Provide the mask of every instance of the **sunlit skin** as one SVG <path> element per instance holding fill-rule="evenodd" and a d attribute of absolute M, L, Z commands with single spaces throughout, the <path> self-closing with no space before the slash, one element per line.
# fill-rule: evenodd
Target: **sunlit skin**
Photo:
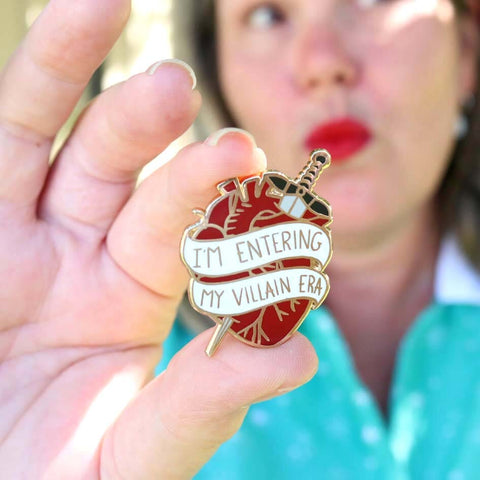
<path fill-rule="evenodd" d="M 217 4 L 220 80 L 227 103 L 238 123 L 253 133 L 269 159 L 269 166 L 295 176 L 309 154 L 303 142 L 313 127 L 338 118 L 350 117 L 366 125 L 372 134 L 370 142 L 345 162 L 332 164 L 318 182 L 317 191 L 332 204 L 334 215 L 333 231 L 334 255 L 328 270 L 332 281 L 332 290 L 327 301 L 349 340 L 358 365 L 366 380 L 385 404 L 388 393 L 388 384 L 398 342 L 415 316 L 431 300 L 436 250 L 439 242 L 435 219 L 434 195 L 447 166 L 454 141 L 454 124 L 461 106 L 471 92 L 474 79 L 474 58 L 465 22 L 461 25 L 449 0 L 420 1 L 406 0 L 364 2 L 348 0 L 277 0 L 268 3 L 255 0 L 219 0 Z"/>

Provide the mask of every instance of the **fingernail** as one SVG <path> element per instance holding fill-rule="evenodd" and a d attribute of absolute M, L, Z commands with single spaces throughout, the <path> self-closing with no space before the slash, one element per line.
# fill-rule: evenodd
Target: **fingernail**
<path fill-rule="evenodd" d="M 259 147 L 257 147 L 254 152 L 256 159 L 259 164 L 261 172 L 267 169 L 267 158 L 265 152 Z"/>
<path fill-rule="evenodd" d="M 244 135 L 248 137 L 254 146 L 256 147 L 256 143 L 254 137 L 248 132 L 242 129 L 236 128 L 225 128 L 217 131 L 212 134 L 206 139 L 204 143 L 211 146 L 215 146 L 219 143 L 220 139 L 229 134 L 235 133 L 239 133 Z"/>
<path fill-rule="evenodd" d="M 192 90 L 196 89 L 197 81 L 196 76 L 194 71 L 190 65 L 183 61 L 178 59 L 165 59 L 157 62 L 148 68 L 147 74 L 152 75 L 156 72 L 161 65 L 168 64 L 173 64 L 181 67 L 188 73 L 191 78 L 192 82 Z"/>
<path fill-rule="evenodd" d="M 298 388 L 298 386 L 294 387 L 280 388 L 273 392 L 255 399 L 256 400 L 252 403 L 258 403 L 274 399 L 281 395 L 286 394 Z"/>
<path fill-rule="evenodd" d="M 297 386 L 295 387 L 280 388 L 277 390 L 277 394 L 279 395 L 282 395 L 290 392 L 299 387 Z"/>

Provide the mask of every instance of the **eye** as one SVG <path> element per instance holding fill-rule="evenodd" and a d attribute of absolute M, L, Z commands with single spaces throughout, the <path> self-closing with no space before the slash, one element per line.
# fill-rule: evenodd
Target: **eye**
<path fill-rule="evenodd" d="M 357 5 L 362 8 L 367 8 L 375 6 L 375 5 L 384 3 L 384 4 L 388 3 L 392 3 L 395 1 L 393 0 L 356 0 Z"/>
<path fill-rule="evenodd" d="M 247 25 L 255 29 L 266 29 L 271 28 L 285 21 L 285 14 L 279 7 L 272 4 L 263 4 L 253 8 L 247 13 L 246 17 L 246 21 Z"/>

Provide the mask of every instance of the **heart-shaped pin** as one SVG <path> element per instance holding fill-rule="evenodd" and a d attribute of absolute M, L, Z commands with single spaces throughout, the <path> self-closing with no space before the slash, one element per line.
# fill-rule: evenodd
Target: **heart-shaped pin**
<path fill-rule="evenodd" d="M 253 346 L 273 346 L 283 342 L 295 332 L 311 309 L 316 308 L 324 301 L 329 289 L 328 278 L 323 272 L 332 255 L 330 227 L 332 218 L 329 204 L 312 191 L 318 176 L 330 163 L 330 156 L 326 150 L 315 150 L 311 154 L 309 163 L 295 180 L 279 172 L 267 171 L 263 175 L 224 181 L 218 187 L 220 194 L 204 211 L 195 210 L 201 217 L 199 222 L 187 228 L 183 237 L 181 249 L 182 258 L 192 277 L 189 288 L 190 301 L 197 310 L 211 317 L 218 325 L 206 351 L 209 356 L 213 355 L 224 335 L 229 332 L 238 339 Z"/>

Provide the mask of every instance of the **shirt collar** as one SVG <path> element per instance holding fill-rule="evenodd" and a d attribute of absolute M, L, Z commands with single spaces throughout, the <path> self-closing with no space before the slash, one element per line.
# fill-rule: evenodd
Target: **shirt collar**
<path fill-rule="evenodd" d="M 434 299 L 440 303 L 454 304 L 463 303 L 478 305 L 480 306 L 480 274 L 469 262 L 461 250 L 456 239 L 453 235 L 448 235 L 443 241 L 441 246 L 436 268 L 434 291 Z"/>

